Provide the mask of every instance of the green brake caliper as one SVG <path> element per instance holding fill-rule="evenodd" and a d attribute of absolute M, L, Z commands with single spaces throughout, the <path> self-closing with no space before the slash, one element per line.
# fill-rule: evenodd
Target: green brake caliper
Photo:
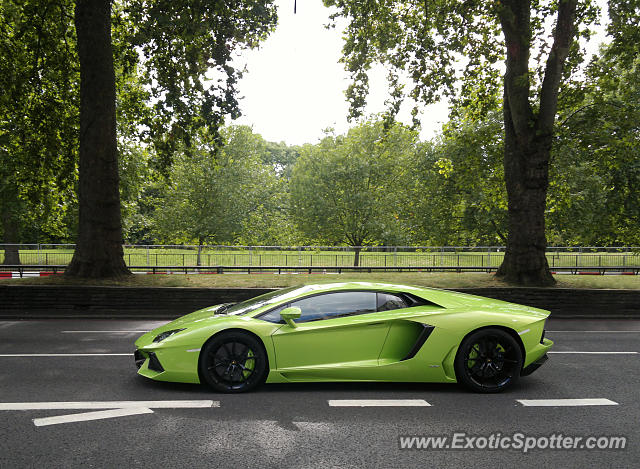
<path fill-rule="evenodd" d="M 246 378 L 250 375 L 253 370 L 255 366 L 255 361 L 254 354 L 252 350 L 248 350 L 250 351 L 247 354 L 247 358 L 245 361 L 244 365 L 245 369 L 243 373 L 244 378 Z"/>
<path fill-rule="evenodd" d="M 473 368 L 474 365 L 475 367 L 476 360 L 478 356 L 478 352 L 477 350 L 478 344 L 474 344 L 468 356 L 468 359 L 467 364 L 468 368 Z"/>

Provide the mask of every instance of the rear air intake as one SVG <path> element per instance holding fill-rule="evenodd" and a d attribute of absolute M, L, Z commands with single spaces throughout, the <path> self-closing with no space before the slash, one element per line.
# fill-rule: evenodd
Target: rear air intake
<path fill-rule="evenodd" d="M 421 324 L 422 330 L 418 336 L 413 346 L 409 352 L 401 361 L 407 360 L 413 358 L 424 344 L 434 329 L 434 326 L 426 324 Z"/>

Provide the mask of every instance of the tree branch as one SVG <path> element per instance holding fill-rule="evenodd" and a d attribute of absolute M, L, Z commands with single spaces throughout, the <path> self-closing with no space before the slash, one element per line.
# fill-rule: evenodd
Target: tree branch
<path fill-rule="evenodd" d="M 539 114 L 536 127 L 538 132 L 544 134 L 551 134 L 557 109 L 558 90 L 564 64 L 569 52 L 570 45 L 574 35 L 576 10 L 577 0 L 560 0 L 558 7 L 558 18 L 554 33 L 554 41 L 548 58 L 543 82 L 541 92 Z"/>
<path fill-rule="evenodd" d="M 509 97 L 504 105 L 508 105 L 515 132 L 518 137 L 522 137 L 530 131 L 529 124 L 534 115 L 529 102 L 530 87 L 529 68 L 529 60 L 531 39 L 530 8 L 530 0 L 505 0 L 498 10 L 498 14 L 505 39 L 507 56 L 506 61 L 506 70 L 504 78 L 505 94 Z"/>
<path fill-rule="evenodd" d="M 562 127 L 577 114 L 589 108 L 596 106 L 608 105 L 616 107 L 619 109 L 623 109 L 625 107 L 613 101 L 605 101 L 601 102 L 595 103 L 590 103 L 583 106 L 575 110 L 564 119 L 558 123 L 558 127 Z"/>
<path fill-rule="evenodd" d="M 498 236 L 506 246 L 507 243 L 507 239 L 500 230 L 497 225 L 495 221 L 492 218 L 491 222 Z"/>

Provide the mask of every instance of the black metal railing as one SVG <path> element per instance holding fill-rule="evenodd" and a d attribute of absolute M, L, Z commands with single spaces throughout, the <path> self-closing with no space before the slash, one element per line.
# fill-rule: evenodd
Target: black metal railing
<path fill-rule="evenodd" d="M 427 265 L 417 266 L 281 266 L 257 266 L 253 265 L 237 266 L 180 266 L 170 265 L 160 266 L 156 265 L 150 266 L 144 265 L 140 266 L 129 266 L 130 270 L 135 273 L 162 274 L 179 273 L 220 274 L 237 272 L 248 273 L 285 273 L 289 272 L 314 273 L 334 273 L 357 272 L 371 273 L 376 272 L 480 272 L 491 273 L 497 270 L 498 266 L 431 266 Z M 575 274 L 598 275 L 612 274 L 638 275 L 640 271 L 640 266 L 615 267 L 607 266 L 561 266 L 550 269 L 554 272 Z M 34 274 L 41 275 L 59 274 L 64 272 L 66 265 L 23 265 L 0 265 L 0 278 L 13 276 L 14 272 L 18 277 L 30 276 Z"/>

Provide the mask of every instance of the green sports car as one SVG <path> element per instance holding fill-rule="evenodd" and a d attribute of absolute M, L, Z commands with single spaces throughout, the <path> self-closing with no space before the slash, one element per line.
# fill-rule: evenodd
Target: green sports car
<path fill-rule="evenodd" d="M 220 304 L 191 313 L 143 335 L 136 342 L 135 359 L 139 374 L 154 380 L 193 383 L 206 383 L 220 392 L 241 392 L 250 390 L 263 383 L 338 381 L 421 382 L 460 383 L 477 392 L 498 392 L 537 369 L 547 358 L 546 353 L 554 343 L 544 337 L 544 327 L 549 311 L 456 292 L 411 286 L 364 282 L 301 285 L 278 290 L 235 304 Z"/>

